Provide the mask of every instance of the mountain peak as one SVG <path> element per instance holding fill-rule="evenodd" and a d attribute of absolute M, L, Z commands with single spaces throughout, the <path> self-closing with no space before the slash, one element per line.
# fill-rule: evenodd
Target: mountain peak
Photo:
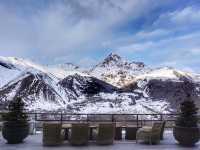
<path fill-rule="evenodd" d="M 111 64 L 115 64 L 122 61 L 122 58 L 118 55 L 114 53 L 110 53 L 104 60 L 102 63 L 102 66 L 105 66 Z"/>
<path fill-rule="evenodd" d="M 110 53 L 106 58 L 106 59 L 110 59 L 114 60 L 118 61 L 116 60 L 121 60 L 122 59 L 120 55 L 119 57 L 119 55 L 114 53 Z"/>

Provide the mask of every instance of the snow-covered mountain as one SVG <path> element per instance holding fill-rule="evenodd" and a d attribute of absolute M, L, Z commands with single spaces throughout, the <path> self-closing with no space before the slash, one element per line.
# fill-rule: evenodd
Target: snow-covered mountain
<path fill-rule="evenodd" d="M 10 81 L 17 77 L 20 73 L 20 71 L 15 69 L 11 69 L 3 66 L 0 64 L 0 87 L 2 87 L 8 83 Z"/>
<path fill-rule="evenodd" d="M 10 81 L 18 77 L 20 73 L 22 73 L 24 70 L 29 69 L 34 67 L 30 65 L 31 64 L 27 62 L 27 64 L 22 60 L 24 59 L 20 59 L 13 57 L 0 57 L 0 87 L 2 87 L 8 83 Z"/>
<path fill-rule="evenodd" d="M 36 71 L 46 72 L 46 70 L 44 66 L 38 64 L 31 61 L 27 59 L 18 58 L 14 57 L 4 57 L 0 56 L 0 64 L 5 64 L 0 66 L 4 67 L 7 66 L 10 66 L 6 68 L 11 69 L 15 69 L 20 71 L 31 70 L 36 70 L 34 71 L 38 70 Z"/>
<path fill-rule="evenodd" d="M 40 72 L 50 75 L 48 76 L 53 76 L 59 80 L 64 78 L 68 76 L 68 75 L 79 74 L 85 75 L 81 69 L 77 66 L 71 63 L 67 63 L 55 65 L 43 65 L 39 64 L 27 59 L 18 58 L 14 57 L 4 57 L 0 56 L 0 68 L 14 70 L 14 71 L 23 72 Z M 2 74 L 4 74 L 3 71 Z M 1 72 L 0 74 L 1 76 Z"/>
<path fill-rule="evenodd" d="M 100 63 L 95 66 L 90 70 L 86 71 L 79 67 L 70 63 L 54 65 L 48 65 L 48 66 L 35 63 L 29 60 L 12 57 L 0 57 L 0 109 L 5 108 L 10 100 L 17 96 L 21 96 L 27 104 L 27 109 L 32 110 L 50 111 L 55 110 L 60 110 L 70 112 L 97 113 L 150 113 L 169 112 L 175 110 L 179 103 L 186 98 L 185 87 L 189 87 L 194 90 L 188 90 L 193 97 L 196 103 L 200 106 L 200 74 L 189 73 L 168 67 L 158 68 L 151 68 L 140 62 L 129 62 L 123 59 L 119 55 L 111 54 Z M 186 81 L 190 84 L 185 85 Z"/>
<path fill-rule="evenodd" d="M 106 93 L 113 93 L 113 92 L 118 90 L 118 89 L 110 84 L 107 83 L 94 77 L 88 76 L 82 76 L 78 74 L 73 74 L 75 75 L 70 75 L 65 78 L 58 83 L 59 84 L 64 88 L 66 89 L 70 89 L 77 97 L 83 95 L 93 95 L 97 94 L 101 92 Z"/>
<path fill-rule="evenodd" d="M 35 73 L 27 72 L 20 74 L 20 76 L 19 76 L 1 88 L 0 93 L 1 105 L 7 106 L 6 105 L 8 104 L 9 100 L 11 100 L 14 98 L 19 96 L 23 98 L 28 106 L 30 107 L 28 108 L 37 107 L 34 105 L 38 105 L 40 103 L 50 104 L 56 105 L 61 107 L 65 104 L 66 104 L 69 99 L 67 93 L 65 97 L 64 95 L 60 93 L 64 93 L 64 89 L 60 88 L 54 80 L 46 74 L 42 73 Z M 43 104 L 37 108 L 44 108 Z"/>
<path fill-rule="evenodd" d="M 162 68 L 156 69 L 145 74 L 137 76 L 133 82 L 123 87 L 123 90 L 127 92 L 135 91 L 143 93 L 143 96 L 147 98 L 151 98 L 153 100 L 162 100 L 166 102 L 170 102 L 171 108 L 177 108 L 181 102 L 187 98 L 187 93 L 191 94 L 191 98 L 198 103 L 199 103 L 200 99 L 199 95 L 200 91 L 199 86 L 200 88 L 200 84 L 198 81 L 198 77 L 195 76 L 191 74 L 171 68 L 167 67 Z M 184 92 L 187 91 L 188 93 Z"/>
<path fill-rule="evenodd" d="M 111 84 L 118 87 L 121 87 L 131 82 L 136 76 L 149 72 L 151 69 L 147 67 L 144 63 L 140 62 L 129 62 L 125 60 L 122 59 L 119 55 L 111 53 L 108 57 L 107 57 L 101 62 L 89 71 L 90 75 L 94 76 Z"/>

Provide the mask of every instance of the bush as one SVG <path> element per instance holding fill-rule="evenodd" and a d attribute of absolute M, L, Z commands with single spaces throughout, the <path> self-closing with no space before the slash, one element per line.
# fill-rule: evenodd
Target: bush
<path fill-rule="evenodd" d="M 9 103 L 9 108 L 8 106 L 9 112 L 3 115 L 3 120 L 6 121 L 10 122 L 11 121 L 21 123 L 27 123 L 27 118 L 28 118 L 27 114 L 23 112 L 24 108 L 24 104 L 25 105 L 21 98 L 19 97 L 18 97 L 14 99 Z"/>
<path fill-rule="evenodd" d="M 198 118 L 197 115 L 198 108 L 197 108 L 192 100 L 191 101 L 189 97 L 187 101 L 186 99 L 185 101 L 181 103 L 180 110 L 180 116 L 178 117 L 176 122 L 175 122 L 177 126 L 186 127 L 197 127 Z"/>

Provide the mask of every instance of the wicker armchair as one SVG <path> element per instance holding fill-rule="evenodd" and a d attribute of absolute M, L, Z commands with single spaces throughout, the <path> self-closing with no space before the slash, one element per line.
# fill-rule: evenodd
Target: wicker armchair
<path fill-rule="evenodd" d="M 62 127 L 60 123 L 43 123 L 43 145 L 46 146 L 57 146 L 61 144 L 62 144 L 63 140 L 62 134 L 61 131 L 62 128 L 60 127 Z"/>
<path fill-rule="evenodd" d="M 139 129 L 136 134 L 136 142 L 137 144 L 139 140 L 143 140 L 143 141 L 148 143 L 150 144 L 159 143 L 161 139 L 161 136 L 164 130 L 165 129 L 161 129 L 165 127 L 164 126 L 163 124 L 166 122 L 157 122 L 155 123 L 154 123 L 152 127 L 144 127 Z"/>
<path fill-rule="evenodd" d="M 104 124 L 99 124 L 99 127 L 98 128 L 96 140 L 97 144 L 102 145 L 108 145 L 113 144 L 115 135 L 115 127 L 116 125 L 112 123 L 106 123 Z"/>
<path fill-rule="evenodd" d="M 83 123 L 79 123 L 75 124 L 72 124 L 72 127 L 70 132 L 69 133 L 69 141 L 71 145 L 77 146 L 82 145 L 86 145 L 88 144 L 89 134 L 89 124 Z"/>

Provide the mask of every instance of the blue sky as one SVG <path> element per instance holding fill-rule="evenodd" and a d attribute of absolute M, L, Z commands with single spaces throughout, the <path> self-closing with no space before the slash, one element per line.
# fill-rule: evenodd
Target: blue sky
<path fill-rule="evenodd" d="M 111 52 L 114 52 L 131 61 L 142 61 L 148 65 L 156 67 L 163 66 L 170 66 L 185 70 L 191 71 L 200 72 L 200 1 L 196 0 L 104 0 L 28 0 L 0 0 L 0 55 L 5 56 L 13 56 L 27 58 L 46 64 L 50 64 L 70 62 L 87 67 L 97 63 Z"/>

